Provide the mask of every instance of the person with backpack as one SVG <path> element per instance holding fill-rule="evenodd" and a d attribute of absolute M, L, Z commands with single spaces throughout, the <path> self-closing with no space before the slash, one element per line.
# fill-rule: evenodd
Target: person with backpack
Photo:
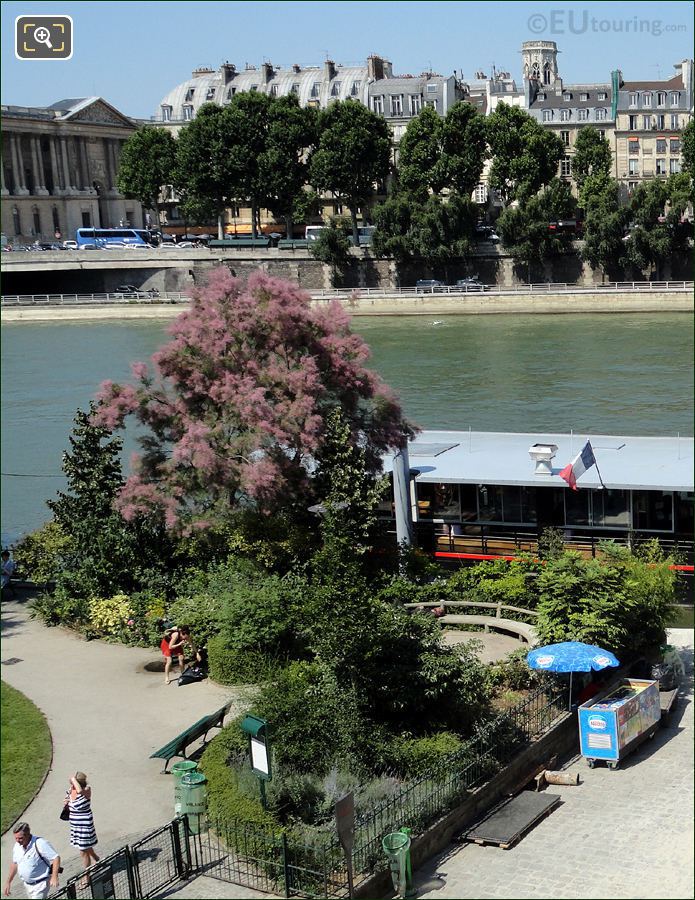
<path fill-rule="evenodd" d="M 9 896 L 13 879 L 18 873 L 25 886 L 28 898 L 46 898 L 50 891 L 55 891 L 58 887 L 58 876 L 61 869 L 59 856 L 50 843 L 43 838 L 31 835 L 30 825 L 26 822 L 18 822 L 13 829 L 15 844 L 13 850 L 13 859 L 4 888 L 4 895 Z"/>
<path fill-rule="evenodd" d="M 189 626 L 183 625 L 181 626 L 176 626 L 166 629 L 162 640 L 160 646 L 165 659 L 165 684 L 170 684 L 171 680 L 169 676 L 173 657 L 176 656 L 178 660 L 179 676 L 183 674 L 184 668 L 184 648 L 187 643 L 191 647 L 194 653 L 196 652 L 191 639 Z"/>

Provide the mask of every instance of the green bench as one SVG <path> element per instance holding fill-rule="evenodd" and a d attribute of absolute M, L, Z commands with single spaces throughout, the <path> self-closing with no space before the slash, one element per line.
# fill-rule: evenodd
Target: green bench
<path fill-rule="evenodd" d="M 308 249 L 308 241 L 304 239 L 281 239 L 278 243 L 278 249 L 285 249 L 293 250 L 297 249 Z"/>
<path fill-rule="evenodd" d="M 170 741 L 161 748 L 150 755 L 150 758 L 158 758 L 167 760 L 161 774 L 168 774 L 168 765 L 172 758 L 179 756 L 187 759 L 186 750 L 193 742 L 202 737 L 205 744 L 208 731 L 214 727 L 222 728 L 225 715 L 229 712 L 232 705 L 231 701 L 215 712 L 202 718 Z"/>
<path fill-rule="evenodd" d="M 255 239 L 251 238 L 243 238 L 216 240 L 211 240 L 207 243 L 209 248 L 226 248 L 249 249 L 268 248 L 271 240 L 267 237 L 260 237 Z"/>

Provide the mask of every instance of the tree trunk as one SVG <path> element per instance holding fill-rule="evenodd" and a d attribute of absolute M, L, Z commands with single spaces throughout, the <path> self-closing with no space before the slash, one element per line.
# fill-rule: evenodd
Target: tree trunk
<path fill-rule="evenodd" d="M 285 218 L 286 233 L 285 237 L 288 239 L 292 239 L 294 235 L 293 234 L 293 219 L 291 215 L 287 215 Z"/>
<path fill-rule="evenodd" d="M 222 212 L 219 212 L 217 218 L 218 240 L 222 240 L 224 238 L 223 225 L 223 217 Z"/>
<path fill-rule="evenodd" d="M 255 197 L 252 197 L 251 202 L 252 224 L 252 238 L 255 239 L 257 238 L 257 202 Z"/>
<path fill-rule="evenodd" d="M 357 223 L 357 217 L 355 209 L 351 207 L 350 212 L 352 224 L 353 238 L 353 242 L 355 247 L 359 247 L 359 233 Z"/>

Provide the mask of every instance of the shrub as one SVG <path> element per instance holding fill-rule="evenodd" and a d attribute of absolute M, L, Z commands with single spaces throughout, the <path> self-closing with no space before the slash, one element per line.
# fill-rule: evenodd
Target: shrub
<path fill-rule="evenodd" d="M 90 598 L 89 603 L 89 613 L 88 630 L 97 636 L 119 636 L 124 632 L 131 617 L 129 598 L 124 594 L 118 594 L 108 598 Z"/>
<path fill-rule="evenodd" d="M 512 691 L 517 691 L 527 689 L 537 684 L 539 680 L 538 673 L 530 668 L 526 660 L 528 648 L 520 648 L 510 653 L 505 657 L 489 666 L 490 679 L 494 686 L 506 688 Z"/>
<path fill-rule="evenodd" d="M 58 584 L 53 594 L 42 594 L 31 603 L 31 616 L 40 618 L 48 627 L 63 624 L 78 628 L 89 621 L 89 600 L 83 595 L 76 596 L 67 588 Z"/>
<path fill-rule="evenodd" d="M 14 550 L 14 557 L 19 569 L 24 571 L 38 586 L 44 586 L 53 581 L 61 570 L 63 566 L 62 555 L 70 543 L 70 539 L 56 522 L 47 522 L 38 529 L 22 538 Z"/>
<path fill-rule="evenodd" d="M 222 684 L 253 684 L 266 681 L 274 676 L 286 661 L 277 659 L 251 648 L 240 650 L 229 645 L 226 635 L 220 634 L 212 637 L 207 644 L 209 668 L 211 678 Z"/>
<path fill-rule="evenodd" d="M 457 735 L 447 731 L 443 731 L 428 736 L 418 737 L 404 737 L 395 739 L 392 748 L 393 767 L 402 776 L 415 776 L 436 769 L 437 765 L 444 762 L 450 755 L 462 749 L 464 745 L 462 739 Z"/>

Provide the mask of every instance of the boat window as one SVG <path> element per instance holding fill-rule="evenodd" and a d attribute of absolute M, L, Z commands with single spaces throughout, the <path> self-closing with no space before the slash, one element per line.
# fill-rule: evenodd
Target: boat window
<path fill-rule="evenodd" d="M 503 491 L 502 487 L 497 485 L 480 485 L 478 489 L 479 519 L 482 521 L 503 521 L 503 505 L 502 503 Z"/>
<path fill-rule="evenodd" d="M 567 525 L 590 525 L 589 510 L 590 491 L 581 489 L 577 491 L 565 490 L 565 521 Z"/>
<path fill-rule="evenodd" d="M 687 535 L 691 539 L 695 528 L 695 493 L 691 492 L 679 492 L 674 495 L 675 507 L 676 530 L 681 534 Z"/>
<path fill-rule="evenodd" d="M 451 518 L 459 520 L 461 511 L 458 486 L 457 484 L 436 484 L 434 487 L 433 497 L 432 501 L 433 505 L 432 509 L 434 518 Z"/>
<path fill-rule="evenodd" d="M 633 526 L 634 530 L 661 531 L 673 531 L 673 498 L 671 492 L 657 491 L 633 491 Z"/>
<path fill-rule="evenodd" d="M 597 526 L 629 528 L 629 495 L 627 491 L 606 489 L 592 491 L 593 515 L 593 524 Z"/>

